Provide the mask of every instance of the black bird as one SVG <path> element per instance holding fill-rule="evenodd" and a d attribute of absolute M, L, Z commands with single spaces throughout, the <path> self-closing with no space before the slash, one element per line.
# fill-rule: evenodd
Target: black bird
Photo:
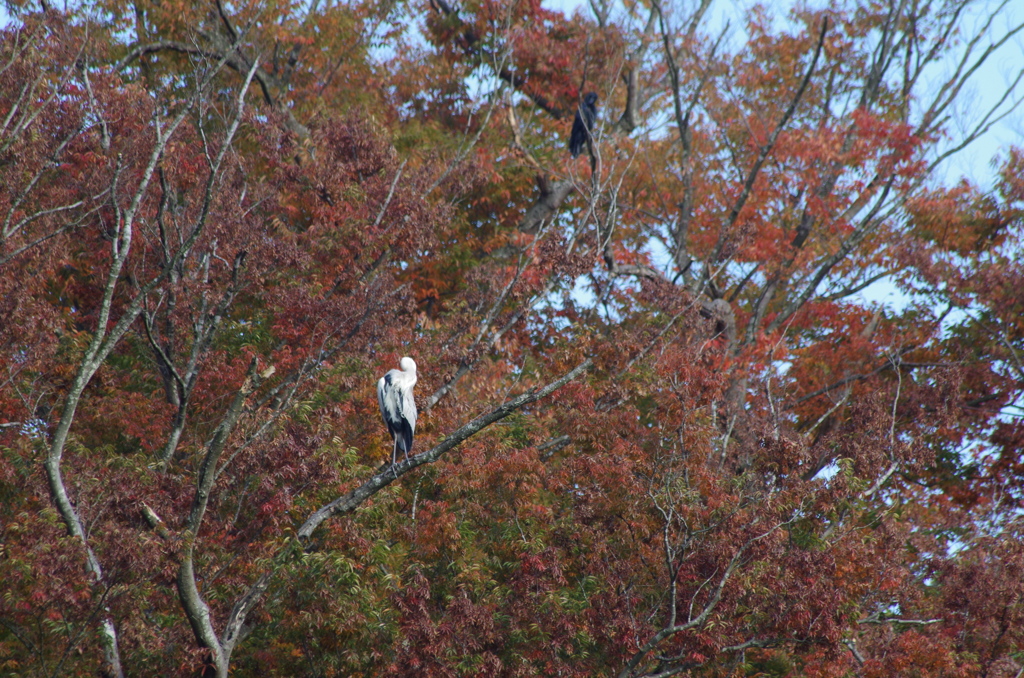
<path fill-rule="evenodd" d="M 589 92 L 584 97 L 582 104 L 578 107 L 571 132 L 569 147 L 570 154 L 574 158 L 578 157 L 583 150 L 584 145 L 589 145 L 593 139 L 592 135 L 597 117 L 597 110 L 596 103 L 599 96 L 594 92 Z"/>

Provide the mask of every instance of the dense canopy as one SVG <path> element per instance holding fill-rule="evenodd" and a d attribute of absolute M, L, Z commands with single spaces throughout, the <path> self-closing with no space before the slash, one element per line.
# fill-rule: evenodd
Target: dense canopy
<path fill-rule="evenodd" d="M 989 177 L 958 176 L 984 134 L 1020 101 L 1022 17 L 1011 3 L 895 0 L 749 5 L 678 0 L 592 1 L 572 11 L 512 0 L 96 2 L 67 5 L 8 2 L 0 54 L 0 674 L 21 676 L 164 675 L 449 676 L 1020 676 L 1024 668 L 1024 150 L 999 148 Z M 404 355 L 418 364 L 416 448 L 392 467 L 393 442 L 380 418 L 374 385 Z M 583 92 L 601 101 L 587 162 L 565 152 Z"/>

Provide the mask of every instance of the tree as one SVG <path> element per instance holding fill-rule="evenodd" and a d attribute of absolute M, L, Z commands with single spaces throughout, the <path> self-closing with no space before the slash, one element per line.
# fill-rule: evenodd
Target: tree
<path fill-rule="evenodd" d="M 710 30 L 709 6 L 594 4 L 569 18 L 535 3 L 437 3 L 87 5 L 70 13 L 17 11 L 0 47 L 2 363 L 0 633 L 6 670 L 24 675 L 271 672 L 293 675 L 906 675 L 1014 675 L 1021 649 L 1019 421 L 1024 333 L 1020 322 L 1021 154 L 1010 149 L 994 191 L 938 180 L 937 169 L 1016 105 L 1018 73 L 1000 103 L 959 136 L 950 119 L 976 72 L 1023 28 L 999 29 L 1003 7 L 973 24 L 964 2 L 847 4 L 775 15 L 754 7 L 741 31 Z M 420 365 L 418 454 L 391 467 L 391 443 L 376 414 L 375 379 L 407 353 Z M 573 162 L 563 149 L 581 92 L 594 90 L 603 103 L 591 164 Z M 858 293 L 885 278 L 916 300 L 902 309 L 871 305 Z"/>

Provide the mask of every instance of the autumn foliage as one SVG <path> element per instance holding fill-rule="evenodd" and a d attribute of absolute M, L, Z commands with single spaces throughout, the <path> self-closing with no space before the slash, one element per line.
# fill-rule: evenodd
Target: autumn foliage
<path fill-rule="evenodd" d="M 1024 671 L 1024 263 L 1024 151 L 1001 149 L 990 186 L 949 169 L 1020 96 L 1018 75 L 991 106 L 961 117 L 977 77 L 1023 29 L 1003 5 L 991 18 L 961 0 L 750 7 L 728 24 L 712 3 L 591 3 L 570 13 L 534 1 L 210 3 L 90 2 L 62 11 L 11 3 L 0 46 L 0 666 L 2 675 L 615 676 L 1018 676 Z M 377 411 L 375 380 L 407 354 L 417 360 L 419 418 L 412 458 L 391 466 L 391 442 Z M 593 90 L 601 108 L 592 151 L 573 161 L 565 148 L 576 107 Z"/>

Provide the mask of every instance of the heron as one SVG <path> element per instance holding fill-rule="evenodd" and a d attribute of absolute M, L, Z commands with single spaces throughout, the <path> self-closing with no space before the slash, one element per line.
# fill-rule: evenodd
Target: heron
<path fill-rule="evenodd" d="M 589 92 L 585 96 L 575 115 L 570 137 L 569 150 L 573 159 L 579 156 L 585 145 L 589 145 L 592 140 L 592 135 L 597 117 L 596 103 L 599 96 L 594 92 Z"/>
<path fill-rule="evenodd" d="M 397 463 L 397 451 L 401 448 L 408 460 L 416 424 L 417 412 L 412 391 L 417 381 L 417 369 L 415 361 L 408 356 L 400 359 L 400 369 L 389 370 L 378 382 L 377 387 L 378 400 L 383 419 L 393 440 L 392 467 Z"/>

